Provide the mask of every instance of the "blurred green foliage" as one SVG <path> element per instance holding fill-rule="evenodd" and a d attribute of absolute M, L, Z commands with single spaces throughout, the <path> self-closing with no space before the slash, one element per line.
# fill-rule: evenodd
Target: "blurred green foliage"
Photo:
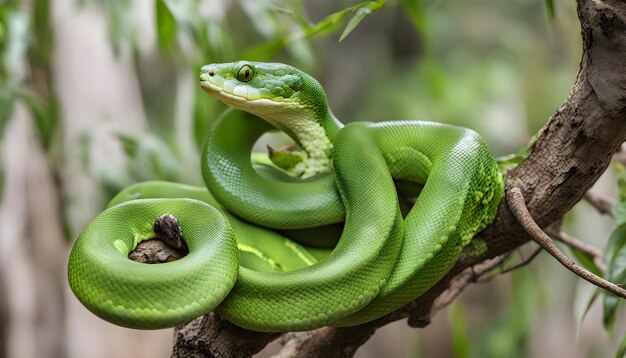
<path fill-rule="evenodd" d="M 58 115 L 56 102 L 54 96 L 50 94 L 49 78 L 44 78 L 36 84 L 32 79 L 33 75 L 50 76 L 50 56 L 53 46 L 53 41 L 48 0 L 35 0 L 29 13 L 20 1 L 0 1 L 0 136 L 2 135 L 9 119 L 17 102 L 23 103 L 31 112 L 32 117 L 35 122 L 42 145 L 47 148 L 51 145 L 53 136 L 58 124 Z"/>
<path fill-rule="evenodd" d="M 614 168 L 617 178 L 619 200 L 614 206 L 612 210 L 613 217 L 616 223 L 617 227 L 612 233 L 604 250 L 604 257 L 608 265 L 607 271 L 605 277 L 609 281 L 617 284 L 626 285 L 626 170 L 622 164 L 616 164 Z M 603 292 L 603 323 L 605 327 L 609 332 L 613 332 L 616 324 L 616 320 L 619 316 L 618 309 L 624 305 L 623 300 L 607 292 Z M 617 356 L 622 357 L 626 348 L 626 335 L 620 345 Z"/>
<path fill-rule="evenodd" d="M 538 308 L 542 292 L 538 292 L 535 283 L 536 278 L 527 270 L 517 270 L 512 272 L 512 298 L 501 308 L 492 312 L 493 316 L 477 325 L 470 325 L 466 317 L 470 314 L 466 312 L 467 308 L 457 302 L 452 305 L 449 317 L 452 333 L 453 357 L 502 357 L 521 358 L 530 356 L 527 343 L 532 327 L 533 317 Z"/>

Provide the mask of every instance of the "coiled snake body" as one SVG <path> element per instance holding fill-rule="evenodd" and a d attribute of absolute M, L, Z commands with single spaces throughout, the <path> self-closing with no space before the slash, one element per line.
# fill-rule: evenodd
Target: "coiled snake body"
<path fill-rule="evenodd" d="M 483 140 L 472 130 L 435 123 L 413 121 L 341 124 L 330 112 L 325 93 L 317 81 L 305 73 L 285 64 L 241 62 L 203 66 L 200 77 L 203 90 L 232 107 L 215 125 L 203 153 L 202 172 L 209 191 L 167 183 L 142 183 L 124 190 L 79 236 L 70 255 L 68 272 L 71 289 L 88 309 L 110 322 L 129 327 L 150 329 L 179 325 L 211 310 L 237 325 L 257 331 L 287 331 L 311 329 L 326 325 L 347 326 L 366 322 L 392 312 L 425 292 L 451 268 L 463 247 L 494 218 L 504 187 L 495 160 Z M 190 250 L 188 255 L 176 261 L 159 265 L 144 265 L 126 258 L 139 241 L 154 237 L 153 220 L 166 212 L 176 217 Z M 290 135 L 303 150 L 284 153 L 290 163 L 280 166 L 298 179 L 275 180 L 257 171 L 249 159 L 254 142 L 273 126 Z M 270 229 L 298 229 L 337 223 L 345 220 L 342 234 L 331 253 L 311 252 Z M 403 220 L 393 180 L 413 181 L 423 186 L 415 204 Z M 259 260 L 247 260 L 251 254 L 269 266 L 258 265 Z"/>

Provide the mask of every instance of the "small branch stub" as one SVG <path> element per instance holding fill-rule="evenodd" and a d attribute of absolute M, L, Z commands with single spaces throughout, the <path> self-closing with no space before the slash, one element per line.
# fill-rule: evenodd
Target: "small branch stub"
<path fill-rule="evenodd" d="M 612 216 L 612 209 L 616 202 L 616 200 L 610 197 L 596 193 L 591 191 L 587 191 L 582 198 L 586 201 L 596 209 L 600 213 L 606 215 Z"/>
<path fill-rule="evenodd" d="M 154 231 L 158 239 L 162 240 L 167 245 L 176 250 L 184 252 L 185 254 L 189 252 L 189 250 L 185 240 L 181 233 L 180 227 L 176 218 L 170 214 L 164 214 L 156 219 L 154 225 Z"/>
<path fill-rule="evenodd" d="M 157 264 L 178 260 L 187 254 L 189 250 L 185 240 L 181 232 L 177 219 L 171 214 L 164 214 L 156 219 L 153 228 L 156 238 L 140 242 L 128 256 L 131 260 L 142 263 Z"/>

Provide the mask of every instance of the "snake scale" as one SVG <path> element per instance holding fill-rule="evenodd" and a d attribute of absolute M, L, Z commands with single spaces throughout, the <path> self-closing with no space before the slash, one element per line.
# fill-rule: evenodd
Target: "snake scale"
<path fill-rule="evenodd" d="M 478 134 L 468 129 L 431 122 L 407 121 L 341 124 L 330 111 L 324 90 L 312 76 L 286 64 L 241 61 L 203 66 L 200 76 L 202 90 L 231 107 L 214 125 L 202 155 L 202 172 L 207 189 L 162 182 L 140 183 L 126 189 L 113 199 L 108 208 L 90 222 L 75 242 L 69 258 L 68 277 L 73 292 L 86 307 L 101 318 L 126 327 L 153 329 L 179 325 L 212 310 L 231 322 L 251 330 L 276 332 L 312 329 L 326 325 L 347 326 L 360 324 L 388 314 L 424 293 L 449 270 L 472 237 L 493 220 L 503 193 L 503 180 L 488 146 Z M 168 213 L 176 217 L 190 253 L 177 261 L 156 265 L 138 264 L 127 257 L 139 242 L 155 237 L 153 226 L 156 217 Z M 288 134 L 301 149 L 277 150 L 264 170 L 250 160 L 252 148 L 262 134 L 276 128 Z M 286 237 L 283 233 L 343 222 L 343 229 L 334 249 L 307 248 Z M 422 187 L 414 206 L 403 218 L 393 180 L 416 182 Z M 321 240 L 329 233 L 319 230 Z M 317 229 L 308 229 L 314 237 Z"/>

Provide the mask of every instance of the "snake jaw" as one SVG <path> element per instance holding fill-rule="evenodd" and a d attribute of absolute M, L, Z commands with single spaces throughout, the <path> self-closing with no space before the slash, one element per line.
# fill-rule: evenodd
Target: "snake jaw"
<path fill-rule="evenodd" d="M 201 81 L 200 83 L 203 90 L 207 93 L 221 101 L 229 105 L 239 109 L 248 110 L 255 107 L 264 107 L 274 105 L 283 102 L 264 98 L 261 98 L 250 94 L 249 86 L 237 86 L 232 90 L 230 91 L 224 87 L 221 87 L 209 81 Z"/>
<path fill-rule="evenodd" d="M 247 98 L 241 96 L 237 96 L 233 94 L 226 92 L 224 88 L 216 85 L 207 80 L 201 81 L 200 83 L 202 88 L 205 92 L 228 104 L 236 107 L 238 103 L 241 104 L 249 102 Z"/>

